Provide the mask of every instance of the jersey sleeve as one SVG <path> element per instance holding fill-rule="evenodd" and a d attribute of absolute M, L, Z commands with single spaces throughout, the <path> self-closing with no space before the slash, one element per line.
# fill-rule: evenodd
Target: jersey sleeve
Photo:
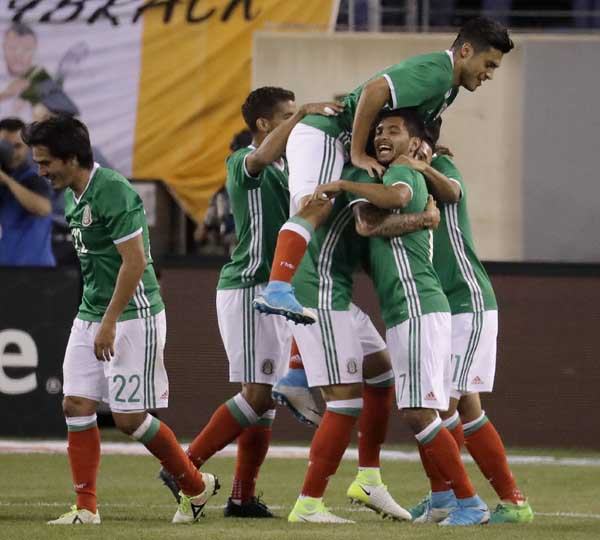
<path fill-rule="evenodd" d="M 444 95 L 452 86 L 452 70 L 440 61 L 428 61 L 420 64 L 412 65 L 398 64 L 383 72 L 382 76 L 386 79 L 390 88 L 391 100 L 390 105 L 392 109 L 417 106 L 431 98 L 438 95 Z"/>
<path fill-rule="evenodd" d="M 131 186 L 124 182 L 115 181 L 110 183 L 107 188 L 100 201 L 100 213 L 104 221 L 110 237 L 116 245 L 130 239 L 142 233 L 146 219 L 143 204 L 141 199 L 137 192 Z"/>
<path fill-rule="evenodd" d="M 383 176 L 383 183 L 390 186 L 402 184 L 406 185 L 411 191 L 411 199 L 414 194 L 416 183 L 416 171 L 407 165 L 391 165 Z"/>
<path fill-rule="evenodd" d="M 249 175 L 246 165 L 246 159 L 252 150 L 248 148 L 243 148 L 232 154 L 227 160 L 227 175 L 230 182 L 244 189 L 250 190 L 260 187 L 264 170 L 256 176 Z"/>
<path fill-rule="evenodd" d="M 460 186 L 462 195 L 464 191 L 464 185 L 462 176 L 460 172 L 449 155 L 440 155 L 435 157 L 434 157 L 430 165 L 439 172 L 443 174 L 451 180 L 457 182 Z"/>

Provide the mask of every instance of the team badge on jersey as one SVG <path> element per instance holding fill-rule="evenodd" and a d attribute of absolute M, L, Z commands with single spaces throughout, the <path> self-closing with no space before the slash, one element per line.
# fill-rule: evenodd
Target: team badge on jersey
<path fill-rule="evenodd" d="M 263 362 L 262 367 L 262 373 L 266 375 L 270 375 L 273 374 L 274 366 L 273 361 L 269 359 L 268 359 Z"/>
<path fill-rule="evenodd" d="M 92 224 L 93 219 L 92 218 L 91 209 L 89 205 L 85 205 L 82 218 L 82 226 L 87 227 Z"/>
<path fill-rule="evenodd" d="M 353 359 L 348 360 L 347 365 L 347 371 L 349 374 L 353 374 L 357 373 L 358 369 L 358 366 L 356 360 L 352 358 Z"/>

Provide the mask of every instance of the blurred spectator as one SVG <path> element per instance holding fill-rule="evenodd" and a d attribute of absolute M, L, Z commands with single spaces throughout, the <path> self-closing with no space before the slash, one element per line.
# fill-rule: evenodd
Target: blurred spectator
<path fill-rule="evenodd" d="M 55 259 L 51 247 L 51 203 L 52 189 L 47 181 L 37 175 L 37 167 L 30 162 L 28 149 L 20 136 L 24 124 L 19 118 L 6 118 L 0 121 L 0 265 L 9 266 L 55 266 Z"/>
<path fill-rule="evenodd" d="M 230 256 L 237 242 L 233 217 L 230 206 L 229 197 L 224 185 L 212 196 L 203 222 L 198 225 L 194 234 L 195 241 L 199 244 L 198 251 L 203 254 L 214 254 Z M 230 144 L 230 150 L 234 152 L 251 144 L 252 136 L 248 130 L 243 130 L 235 134 Z"/>

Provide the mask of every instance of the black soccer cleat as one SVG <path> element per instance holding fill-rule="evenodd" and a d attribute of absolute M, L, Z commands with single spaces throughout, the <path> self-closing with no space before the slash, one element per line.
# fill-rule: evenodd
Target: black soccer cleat
<path fill-rule="evenodd" d="M 180 503 L 180 493 L 179 495 L 180 488 L 175 479 L 165 468 L 161 468 L 159 472 L 159 476 L 158 477 L 163 483 L 171 492 L 175 498 L 178 504 Z"/>
<path fill-rule="evenodd" d="M 261 501 L 259 497 L 252 497 L 250 500 L 239 504 L 234 503 L 231 498 L 228 499 L 227 504 L 224 509 L 224 517 L 253 518 L 273 518 L 274 516 L 267 506 Z"/>

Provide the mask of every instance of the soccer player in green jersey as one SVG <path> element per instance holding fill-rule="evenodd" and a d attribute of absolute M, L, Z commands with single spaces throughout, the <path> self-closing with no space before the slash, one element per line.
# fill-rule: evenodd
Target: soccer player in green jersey
<path fill-rule="evenodd" d="M 383 70 L 367 82 L 351 92 L 344 100 L 345 108 L 342 114 L 329 118 L 309 116 L 293 130 L 289 138 L 286 152 L 289 162 L 289 182 L 292 216 L 282 228 L 279 235 L 268 286 L 254 301 L 255 308 L 262 312 L 278 314 L 309 325 L 316 321 L 316 314 L 303 308 L 294 296 L 291 281 L 314 231 L 326 221 L 331 211 L 331 201 L 310 198 L 317 186 L 340 178 L 343 166 L 348 157 L 345 146 L 352 138 L 350 159 L 354 165 L 367 171 L 372 176 L 383 174 L 384 167 L 366 154 L 365 150 L 369 131 L 376 116 L 382 108 L 415 107 L 425 124 L 434 121 L 454 100 L 460 87 L 474 92 L 484 81 L 492 79 L 495 71 L 500 65 L 503 56 L 514 47 L 505 27 L 496 21 L 482 17 L 466 22 L 449 50 L 416 56 Z"/>
<path fill-rule="evenodd" d="M 65 189 L 65 213 L 81 265 L 84 284 L 83 297 L 71 331 L 63 365 L 64 393 L 63 407 L 68 430 L 68 452 L 77 500 L 72 509 L 49 524 L 97 524 L 101 521 L 96 506 L 96 480 L 100 457 L 100 439 L 95 411 L 100 401 L 108 402 L 117 427 L 143 444 L 181 482 L 180 504 L 172 522 L 183 523 L 195 521 L 206 503 L 219 487 L 217 478 L 211 474 L 198 472 L 181 448 L 170 428 L 148 413 L 147 409 L 165 408 L 168 404 L 168 381 L 163 359 L 166 331 L 165 310 L 151 259 L 148 229 L 142 201 L 126 179 L 116 172 L 94 163 L 87 128 L 78 120 L 67 117 L 56 117 L 27 126 L 23 135 L 42 176 L 48 177 L 54 188 Z"/>
<path fill-rule="evenodd" d="M 343 110 L 339 102 L 307 104 L 297 108 L 294 93 L 281 88 L 263 87 L 251 92 L 242 107 L 243 117 L 253 137 L 252 144 L 235 152 L 228 158 L 226 187 L 230 198 L 238 242 L 230 261 L 222 268 L 217 288 L 216 303 L 219 328 L 229 363 L 230 382 L 241 383 L 241 391 L 216 409 L 208 423 L 188 447 L 188 454 L 198 468 L 218 451 L 237 439 L 238 455 L 232 492 L 225 509 L 225 517 L 273 517 L 268 507 L 255 496 L 256 479 L 269 447 L 275 413 L 275 404 L 271 395 L 272 386 L 284 372 L 289 357 L 291 337 L 287 321 L 280 317 L 269 317 L 252 309 L 251 302 L 254 296 L 262 291 L 268 278 L 278 231 L 289 215 L 289 197 L 287 181 L 287 164 L 283 154 L 290 131 L 306 114 L 335 114 Z M 174 480 L 163 473 L 161 477 L 170 488 Z"/>
<path fill-rule="evenodd" d="M 490 514 L 486 504 L 478 497 L 461 460 L 458 446 L 439 418 L 438 411 L 448 410 L 450 395 L 450 370 L 451 328 L 450 309 L 431 261 L 432 238 L 431 231 L 418 231 L 399 237 L 388 227 L 403 213 L 420 211 L 428 198 L 427 186 L 421 173 L 397 161 L 403 155 L 413 155 L 420 145 L 421 127 L 414 110 L 403 109 L 384 114 L 376 129 L 374 144 L 378 162 L 388 166 L 381 183 L 375 183 L 367 175 L 364 182 L 339 181 L 317 187 L 316 194 L 331 197 L 347 192 L 380 208 L 395 208 L 394 213 L 382 217 L 382 228 L 373 232 L 369 244 L 371 275 L 377 291 L 387 332 L 386 337 L 395 373 L 397 402 L 415 435 L 424 468 L 431 479 L 430 469 L 435 469 L 450 489 L 442 493 L 432 493 L 431 501 L 437 512 L 428 512 L 418 518 L 417 522 L 437 521 L 444 525 L 470 525 L 488 522 Z"/>
<path fill-rule="evenodd" d="M 434 234 L 434 251 L 433 264 L 449 302 L 452 315 L 452 374 L 450 408 L 440 413 L 443 425 L 450 431 L 459 446 L 465 445 L 482 472 L 491 483 L 501 502 L 491 514 L 490 523 L 517 523 L 530 522 L 533 518 L 531 507 L 518 487 L 509 467 L 503 443 L 494 426 L 482 409 L 479 393 L 492 391 L 495 372 L 498 325 L 497 304 L 491 282 L 475 251 L 467 207 L 467 191 L 462 176 L 448 153 L 438 151 L 432 156 L 439 134 L 440 122 L 436 122 L 428 131 L 429 135 L 422 144 L 417 159 L 406 158 L 406 163 L 425 176 L 429 190 L 440 203 L 441 222 Z M 415 518 L 430 510 L 432 500 L 428 497 L 410 511 Z M 444 492 L 448 489 L 442 478 L 433 471 L 432 492 Z"/>

